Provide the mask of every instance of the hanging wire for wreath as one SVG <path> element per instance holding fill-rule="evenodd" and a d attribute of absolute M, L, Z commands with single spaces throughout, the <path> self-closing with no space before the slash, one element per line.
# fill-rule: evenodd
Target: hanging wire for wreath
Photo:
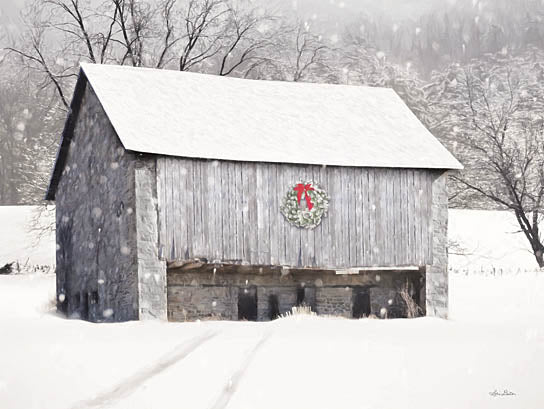
<path fill-rule="evenodd" d="M 291 187 L 283 199 L 280 210 L 289 223 L 299 227 L 310 229 L 317 227 L 320 223 L 322 218 L 326 216 L 328 210 L 329 198 L 325 191 L 312 181 L 301 182 L 301 181 Z"/>

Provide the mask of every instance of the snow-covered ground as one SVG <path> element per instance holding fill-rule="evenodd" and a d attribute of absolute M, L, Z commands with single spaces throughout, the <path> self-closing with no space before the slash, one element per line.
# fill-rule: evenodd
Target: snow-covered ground
<path fill-rule="evenodd" d="M 458 244 L 462 249 L 463 255 L 458 254 L 460 249 L 454 247 L 450 249 L 449 265 L 452 270 L 467 272 L 502 273 L 514 273 L 533 270 L 538 267 L 534 257 L 530 251 L 529 243 L 521 231 L 513 213 L 502 211 L 464 210 L 450 209 L 449 214 L 448 236 L 450 241 Z"/>
<path fill-rule="evenodd" d="M 281 319 L 268 323 L 226 322 L 177 323 L 132 322 L 120 324 L 96 324 L 64 319 L 46 311 L 54 293 L 54 277 L 50 275 L 0 276 L 0 407 L 5 408 L 241 408 L 324 408 L 523 408 L 532 409 L 544 407 L 542 384 L 544 374 L 544 275 L 526 274 L 515 277 L 486 277 L 454 274 L 450 282 L 452 294 L 451 321 L 427 318 L 409 320 L 350 320 L 304 316 Z M 504 394 L 506 390 L 516 395 L 493 396 L 494 392 Z"/>
<path fill-rule="evenodd" d="M 477 213 L 455 211 L 450 220 L 450 230 L 463 245 L 478 244 L 472 254 L 453 261 L 450 277 L 450 321 L 428 318 L 409 320 L 349 320 L 308 316 L 297 316 L 266 323 L 226 322 L 176 323 L 134 322 L 119 324 L 97 324 L 65 319 L 50 312 L 54 297 L 54 276 L 38 274 L 0 276 L 0 409 L 111 408 L 269 409 L 392 408 L 444 409 L 475 408 L 544 408 L 542 385 L 544 368 L 544 272 L 518 272 L 517 266 L 525 243 L 513 240 L 516 235 L 508 234 L 509 215 L 495 212 Z M 489 273 L 490 259 L 495 267 L 503 268 L 504 275 Z M 519 262 L 520 269 L 533 268 L 532 259 Z M 486 246 L 491 250 L 479 254 Z"/>

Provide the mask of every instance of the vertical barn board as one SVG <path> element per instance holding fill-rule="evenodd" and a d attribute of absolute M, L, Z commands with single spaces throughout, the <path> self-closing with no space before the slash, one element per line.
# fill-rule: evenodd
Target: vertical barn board
<path fill-rule="evenodd" d="M 268 221 L 268 213 L 266 196 L 266 190 L 269 186 L 266 186 L 266 169 L 267 165 L 263 163 L 256 163 L 256 185 L 255 194 L 257 206 L 257 243 L 258 253 L 257 264 L 262 265 L 266 264 L 266 254 L 268 250 L 269 240 L 267 230 L 269 226 Z"/>
<path fill-rule="evenodd" d="M 313 267 L 316 265 L 316 256 L 315 252 L 316 234 L 318 231 L 318 227 L 308 230 L 308 241 L 306 249 L 308 253 L 308 262 L 309 262 L 308 266 Z M 313 181 L 315 184 L 314 170 L 315 166 L 309 164 L 306 168 L 306 174 L 309 180 Z"/>
<path fill-rule="evenodd" d="M 242 193 L 243 191 L 242 198 L 243 224 L 244 235 L 243 242 L 243 257 L 244 263 L 251 263 L 250 245 L 250 241 L 251 229 L 249 211 L 249 173 L 247 167 L 251 164 L 243 164 L 243 169 L 241 169 Z"/>
<path fill-rule="evenodd" d="M 320 224 L 314 229 L 313 233 L 314 237 L 314 241 L 312 244 L 313 262 L 312 266 L 323 266 L 323 258 L 322 233 L 324 218 L 322 217 Z M 324 189 L 323 185 L 320 180 L 320 172 L 321 166 L 312 166 L 311 169 L 312 180 L 319 186 Z"/>
<path fill-rule="evenodd" d="M 250 264 L 258 264 L 258 213 L 256 192 L 257 188 L 256 169 L 256 163 L 247 163 L 248 177 L 248 190 L 249 198 L 248 196 L 249 212 L 249 226 Z"/>
<path fill-rule="evenodd" d="M 286 254 L 287 264 L 291 266 L 296 266 L 298 257 L 298 242 L 296 239 L 297 233 L 297 228 L 287 221 L 285 222 L 286 236 Z M 294 182 L 295 173 L 292 166 L 290 166 L 285 168 L 285 187 L 286 191 L 290 191 L 295 181 Z"/>
<path fill-rule="evenodd" d="M 358 168 L 345 168 L 348 177 L 347 180 L 347 190 L 346 194 L 348 214 L 347 218 L 348 234 L 348 239 L 349 255 L 348 266 L 357 266 L 357 220 L 356 216 L 357 192 L 355 181 L 355 174 L 358 170 Z"/>
<path fill-rule="evenodd" d="M 363 170 L 357 167 L 354 171 L 354 188 L 355 206 L 355 216 L 353 220 L 354 228 L 355 232 L 356 250 L 355 260 L 354 265 L 359 266 L 363 266 L 364 259 L 363 238 L 363 232 L 362 228 L 363 224 L 362 220 L 363 216 L 363 194 L 361 188 L 361 182 Z"/>
<path fill-rule="evenodd" d="M 228 253 L 230 260 L 238 260 L 237 253 L 236 243 L 237 245 L 236 236 L 236 221 L 238 217 L 236 210 L 236 184 L 234 170 L 234 162 L 228 161 L 228 196 L 229 194 L 227 217 L 228 217 L 229 233 L 229 240 L 226 252 Z"/>
<path fill-rule="evenodd" d="M 406 217 L 405 204 L 402 198 L 402 183 L 404 172 L 404 170 L 400 170 L 397 175 L 396 182 L 396 193 L 397 207 L 399 210 L 399 214 L 398 225 L 396 230 L 398 245 L 397 244 L 398 254 L 398 261 L 399 265 L 406 265 L 405 259 L 406 259 L 405 245 L 404 242 L 404 225 Z"/>
<path fill-rule="evenodd" d="M 389 257 L 391 265 L 394 266 L 398 265 L 397 262 L 397 250 L 396 245 L 397 241 L 396 234 L 396 224 L 398 217 L 398 213 L 396 204 L 395 199 L 395 179 L 397 175 L 397 170 L 389 169 L 388 174 L 389 175 L 388 182 L 388 193 L 389 191 L 387 207 L 388 205 L 388 213 L 390 217 L 389 226 L 389 230 L 391 235 L 389 239 L 385 240 L 389 243 Z"/>
<path fill-rule="evenodd" d="M 280 220 L 278 219 L 279 207 L 279 202 L 277 180 L 277 172 L 278 166 L 274 164 L 269 165 L 268 180 L 269 211 L 269 225 L 270 247 L 270 264 L 277 265 L 280 259 L 279 252 L 279 241 L 278 232 L 280 228 Z"/>
<path fill-rule="evenodd" d="M 421 212 L 421 222 L 422 234 L 421 265 L 425 265 L 427 258 L 427 250 L 429 246 L 428 240 L 429 232 L 427 226 L 427 205 L 430 199 L 427 193 L 427 172 L 422 170 L 420 172 L 421 196 L 420 194 Z"/>
<path fill-rule="evenodd" d="M 171 226 L 172 222 L 171 215 L 171 187 L 169 178 L 169 174 L 170 170 L 167 162 L 167 158 L 162 158 L 163 173 L 164 181 L 164 193 L 163 191 L 165 206 L 164 204 L 165 220 L 164 232 L 165 238 L 165 257 L 170 260 L 173 256 L 172 243 L 172 239 L 170 233 Z"/>
<path fill-rule="evenodd" d="M 339 199 L 336 194 L 335 186 L 334 173 L 334 167 L 327 167 L 327 182 L 329 189 L 330 202 L 329 203 L 329 239 L 330 243 L 329 252 L 329 256 L 331 261 L 331 265 L 337 265 L 336 246 L 337 239 L 336 238 L 337 220 L 338 213 L 337 209 L 339 205 Z"/>
<path fill-rule="evenodd" d="M 291 265 L 296 266 L 300 266 L 299 262 L 300 248 L 300 235 L 299 228 L 289 223 L 288 226 L 288 232 L 289 232 L 287 245 L 288 253 L 288 258 Z M 298 182 L 299 178 L 297 169 L 296 165 L 287 168 L 288 174 L 288 189 L 292 189 L 294 184 Z"/>
<path fill-rule="evenodd" d="M 223 260 L 224 256 L 224 251 L 223 251 L 225 236 L 224 232 L 227 218 L 227 216 L 222 209 L 226 209 L 224 202 L 226 199 L 224 191 L 225 191 L 225 184 L 223 179 L 224 175 L 223 173 L 226 165 L 226 162 L 216 160 L 215 171 L 215 192 L 217 199 L 215 202 L 215 206 L 217 226 L 217 232 L 218 236 L 217 247 L 215 255 L 216 260 Z"/>
<path fill-rule="evenodd" d="M 349 264 L 349 238 L 348 219 L 347 186 L 346 168 L 335 167 L 335 183 L 337 187 L 337 197 L 339 198 L 340 204 L 339 208 L 340 214 L 338 230 L 339 234 L 337 244 L 338 242 L 337 248 L 338 266 L 343 267 Z"/>
<path fill-rule="evenodd" d="M 364 260 L 362 266 L 371 266 L 371 252 L 370 229 L 370 219 L 371 209 L 369 201 L 369 168 L 362 168 L 361 188 L 362 196 L 363 196 L 362 203 L 362 230 L 363 238 Z"/>
<path fill-rule="evenodd" d="M 234 170 L 235 192 L 236 232 L 236 257 L 239 261 L 244 259 L 243 248 L 244 229 L 243 228 L 243 192 L 242 179 L 241 164 L 237 161 L 234 165 Z"/>
<path fill-rule="evenodd" d="M 276 175 L 277 197 L 278 204 L 277 213 L 277 224 L 278 246 L 278 263 L 281 265 L 287 265 L 286 248 L 286 236 L 287 232 L 286 228 L 287 222 L 280 210 L 280 207 L 283 203 L 283 199 L 287 191 L 285 173 L 285 167 L 277 167 Z"/>
<path fill-rule="evenodd" d="M 317 265 L 326 267 L 330 266 L 330 248 L 329 225 L 330 217 L 328 213 L 322 219 L 319 229 L 319 237 L 315 243 L 315 247 L 316 261 Z M 327 169 L 325 165 L 316 168 L 316 177 L 319 185 L 326 193 L 330 197 L 330 189 L 328 184 L 326 175 Z"/>
<path fill-rule="evenodd" d="M 299 228 L 300 235 L 300 239 L 301 257 L 302 266 L 306 267 L 311 266 L 312 261 L 309 247 L 313 244 L 313 233 L 312 229 Z M 298 177 L 301 183 L 305 183 L 311 180 L 311 176 L 309 173 L 309 165 L 298 165 Z"/>
<path fill-rule="evenodd" d="M 210 207 L 210 203 L 208 198 L 210 194 L 209 179 L 209 161 L 202 160 L 200 164 L 201 174 L 201 180 L 200 180 L 202 192 L 202 201 L 201 205 L 202 217 L 202 229 L 203 245 L 204 249 L 208 249 L 210 245 L 210 227 L 211 223 L 210 220 L 211 216 Z M 207 250 L 206 253 L 201 255 L 204 256 L 211 257 L 211 255 Z"/>
<path fill-rule="evenodd" d="M 375 249 L 374 247 L 375 264 L 379 266 L 384 264 L 382 262 L 383 248 L 383 232 L 384 228 L 383 221 L 383 212 L 382 208 L 383 198 L 382 199 L 383 191 L 383 183 L 382 170 L 377 168 L 374 172 L 375 179 L 374 180 L 375 210 Z"/>
<path fill-rule="evenodd" d="M 402 245 L 402 259 L 405 264 L 410 264 L 409 259 L 409 254 L 410 254 L 408 246 L 409 235 L 408 230 L 408 223 L 409 216 L 407 202 L 407 192 L 406 188 L 407 182 L 407 177 L 406 170 L 402 170 L 400 173 L 400 197 L 402 213 L 401 234 L 401 238 L 400 238 Z"/>
<path fill-rule="evenodd" d="M 157 157 L 157 195 L 158 199 L 159 219 L 159 248 L 162 248 L 162 252 L 166 252 L 167 248 L 167 244 L 165 232 L 166 225 L 166 218 L 167 212 L 166 208 L 167 202 L 165 196 L 165 183 L 164 174 L 165 168 L 163 163 L 164 159 L 161 157 Z M 166 253 L 163 255 L 166 256 Z"/>
<path fill-rule="evenodd" d="M 262 178 L 263 190 L 262 195 L 263 217 L 263 229 L 264 235 L 263 252 L 262 256 L 263 264 L 268 265 L 271 263 L 271 248 L 270 225 L 271 227 L 270 217 L 272 202 L 272 193 L 270 183 L 269 184 L 271 169 L 273 165 L 265 162 L 262 166 Z"/>
<path fill-rule="evenodd" d="M 370 231 L 370 262 L 372 266 L 378 266 L 378 252 L 379 250 L 377 240 L 377 236 L 376 232 L 378 228 L 376 221 L 378 212 L 378 204 L 377 198 L 378 198 L 376 186 L 377 181 L 376 178 L 376 169 L 369 169 L 368 180 L 368 202 L 370 206 L 370 215 L 369 219 Z"/>
<path fill-rule="evenodd" d="M 219 177 L 220 183 L 218 191 L 220 192 L 221 200 L 221 207 L 220 211 L 221 217 L 221 253 L 220 260 L 228 260 L 231 258 L 229 253 L 230 249 L 229 247 L 230 233 L 230 225 L 229 220 L 233 215 L 229 207 L 229 183 L 228 176 L 229 178 L 228 168 L 229 162 L 223 161 L 219 161 Z"/>
<path fill-rule="evenodd" d="M 302 241 L 303 233 L 305 229 L 296 227 L 296 231 L 297 251 L 298 249 L 297 258 L 297 266 L 302 267 L 304 266 L 304 256 L 305 254 L 304 249 L 304 245 Z M 303 165 L 295 165 L 294 168 L 295 173 L 294 174 L 294 183 L 304 182 L 305 181 Z"/>
<path fill-rule="evenodd" d="M 433 265 L 433 230 L 432 207 L 432 189 L 433 173 L 428 171 L 426 173 L 426 195 L 427 199 L 426 220 L 426 226 L 428 233 L 427 241 L 426 246 L 427 250 L 426 257 L 426 265 Z"/>
<path fill-rule="evenodd" d="M 296 240 L 297 228 L 290 223 L 286 221 L 285 225 L 286 229 L 286 256 L 288 265 L 296 266 L 297 257 L 298 255 L 297 250 L 298 244 Z M 284 172 L 286 180 L 286 190 L 289 191 L 293 188 L 292 187 L 295 182 L 293 181 L 294 175 L 293 166 L 288 167 L 284 168 Z"/>
<path fill-rule="evenodd" d="M 172 159 L 168 158 L 167 160 L 169 172 L 169 182 L 170 198 L 171 216 L 170 224 L 169 228 L 172 242 L 172 259 L 176 259 L 180 257 L 178 250 L 178 243 L 180 239 L 176 237 L 176 233 L 177 229 L 179 229 L 178 225 L 179 217 L 177 210 L 176 204 L 177 198 L 177 190 L 175 186 L 176 176 L 176 169 L 173 165 L 174 163 Z"/>
<path fill-rule="evenodd" d="M 228 162 L 222 161 L 218 161 L 218 164 L 216 172 L 216 193 L 220 199 L 216 208 L 218 215 L 220 228 L 219 226 L 220 235 L 219 248 L 217 252 L 217 260 L 227 260 L 229 227 L 228 221 L 229 215 L 228 210 Z"/>
<path fill-rule="evenodd" d="M 416 193 L 416 211 L 415 216 L 417 220 L 417 238 L 418 236 L 417 256 L 418 266 L 424 261 L 422 256 L 423 252 L 423 229 L 421 217 L 422 213 L 422 206 L 421 201 L 422 197 L 421 174 L 420 170 L 416 170 L 414 177 L 414 181 Z"/>
<path fill-rule="evenodd" d="M 176 197 L 175 181 L 176 179 L 176 170 L 170 157 L 167 161 L 169 172 L 169 181 L 170 199 L 171 217 L 169 229 L 172 242 L 172 258 L 175 259 L 179 257 L 179 255 L 177 252 L 177 245 L 179 240 L 176 236 L 176 232 L 178 219 L 178 215 L 176 211 L 177 210 L 175 205 Z"/>
<path fill-rule="evenodd" d="M 388 176 L 389 169 L 380 169 L 380 202 L 382 225 L 382 229 L 380 239 L 381 243 L 380 260 L 380 265 L 390 265 L 389 239 L 390 235 L 389 233 L 390 227 L 389 206 L 388 202 L 389 198 L 389 174 Z"/>
<path fill-rule="evenodd" d="M 394 190 L 394 200 L 393 205 L 396 210 L 396 216 L 394 226 L 394 259 L 397 266 L 401 265 L 403 260 L 402 252 L 403 246 L 401 237 L 403 214 L 403 210 L 402 203 L 400 199 L 400 183 L 401 171 L 396 170 L 394 173 L 394 178 L 393 182 Z"/>
<path fill-rule="evenodd" d="M 394 179 L 396 171 L 397 170 L 389 169 L 387 171 L 387 177 L 386 181 L 387 185 L 387 189 L 386 202 L 388 219 L 388 235 L 386 238 L 387 257 L 389 265 L 395 266 L 395 223 L 397 218 L 397 214 L 396 209 L 394 206 Z"/>
<path fill-rule="evenodd" d="M 331 196 L 333 203 L 331 210 L 331 226 L 330 226 L 332 234 L 332 251 L 334 263 L 335 266 L 340 266 L 342 259 L 342 250 L 341 246 L 342 234 L 341 228 L 342 224 L 342 212 L 341 214 L 342 205 L 341 188 L 338 183 L 338 167 L 329 167 L 329 184 L 331 191 Z"/>
<path fill-rule="evenodd" d="M 224 225 L 224 238 L 225 236 L 223 254 L 224 259 L 232 260 L 236 260 L 236 248 L 235 225 L 235 221 L 237 216 L 235 210 L 235 185 L 233 171 L 233 162 L 229 161 L 223 163 L 227 166 L 223 169 L 225 171 L 223 184 L 225 187 L 224 192 L 227 196 L 224 200 L 224 204 L 223 213 L 226 218 Z"/>
<path fill-rule="evenodd" d="M 191 160 L 186 160 L 186 201 L 187 205 L 186 209 L 187 231 L 187 258 L 192 258 L 194 254 L 194 239 L 195 241 L 194 233 L 195 219 L 194 196 L 194 192 L 193 188 L 194 184 L 193 176 L 195 171 L 193 170 L 195 162 Z"/>
<path fill-rule="evenodd" d="M 392 230 L 393 216 L 391 211 L 392 209 L 392 192 L 391 185 L 392 169 L 383 169 L 383 202 L 382 204 L 385 211 L 384 220 L 385 227 L 383 241 L 383 254 L 382 259 L 385 265 L 392 265 L 393 263 L 392 257 L 393 253 L 392 248 L 392 237 L 393 239 Z"/>
<path fill-rule="evenodd" d="M 418 245 L 418 221 L 415 216 L 417 207 L 417 198 L 415 182 L 415 170 L 410 170 L 409 188 L 410 200 L 410 211 L 412 222 L 411 230 L 412 244 L 411 250 L 412 252 L 412 257 L 414 261 L 414 265 L 417 265 Z"/>
<path fill-rule="evenodd" d="M 413 240 L 413 213 L 411 183 L 411 174 L 412 170 L 406 169 L 404 173 L 405 177 L 405 183 L 404 190 L 407 215 L 406 226 L 406 231 L 407 237 L 406 246 L 409 256 L 410 264 L 414 264 L 413 249 L 414 249 Z"/>
<path fill-rule="evenodd" d="M 185 219 L 185 179 L 182 174 L 182 163 L 185 161 L 177 161 L 172 159 L 174 168 L 175 170 L 173 183 L 174 189 L 174 203 L 176 215 L 176 221 L 175 228 L 179 230 L 180 234 L 176 238 L 176 254 L 178 259 L 185 259 L 185 248 L 187 240 L 187 227 Z M 173 234 L 176 234 L 175 230 Z"/>
<path fill-rule="evenodd" d="M 416 217 L 417 205 L 417 195 L 415 183 L 415 171 L 410 169 L 409 178 L 409 184 L 410 206 L 410 211 L 412 222 L 411 230 L 412 244 L 411 248 L 413 260 L 416 266 L 418 262 L 419 247 L 418 249 L 418 221 Z"/>
<path fill-rule="evenodd" d="M 349 266 L 350 264 L 350 228 L 349 211 L 350 193 L 349 172 L 349 168 L 339 168 L 340 172 L 340 181 L 342 201 L 342 267 Z"/>
<path fill-rule="evenodd" d="M 180 178 L 179 182 L 180 188 L 179 203 L 181 227 L 183 232 L 186 234 L 181 244 L 181 258 L 185 259 L 189 257 L 189 232 L 190 216 L 193 217 L 188 213 L 189 207 L 188 180 L 188 167 L 191 161 L 189 159 L 177 162 L 181 165 L 179 169 Z"/>
<path fill-rule="evenodd" d="M 384 175 L 385 177 L 385 201 L 387 224 L 386 234 L 384 240 L 384 247 L 385 249 L 384 260 L 387 265 L 395 265 L 394 258 L 394 237 L 393 226 L 394 222 L 393 207 L 393 175 L 394 171 L 390 169 L 385 169 Z"/>
<path fill-rule="evenodd" d="M 421 198 L 420 190 L 419 177 L 420 173 L 417 169 L 414 172 L 414 184 L 415 206 L 414 217 L 416 221 L 416 241 L 415 239 L 416 247 L 416 255 L 417 265 L 420 265 L 422 260 L 421 259 L 421 215 L 420 196 Z"/>
<path fill-rule="evenodd" d="M 194 223 L 193 236 L 192 240 L 193 242 L 193 250 L 192 257 L 199 257 L 204 255 L 204 247 L 202 225 L 202 201 L 201 178 L 201 161 L 193 161 L 192 169 L 193 169 L 192 183 L 191 187 L 193 198 Z"/>
<path fill-rule="evenodd" d="M 209 249 L 208 254 L 209 260 L 213 261 L 216 256 L 217 242 L 217 227 L 215 207 L 215 202 L 217 199 L 215 191 L 215 169 L 212 160 L 206 160 L 206 175 L 207 177 L 205 183 L 207 187 L 207 193 L 205 198 L 208 215 L 208 231 L 207 244 Z"/>
<path fill-rule="evenodd" d="M 387 180 L 388 188 L 387 202 L 388 210 L 388 216 L 390 219 L 388 222 L 388 226 L 391 236 L 386 240 L 388 244 L 388 255 L 389 261 L 392 266 L 396 266 L 396 247 L 395 226 L 397 218 L 397 211 L 395 205 L 395 187 L 394 183 L 397 171 L 393 169 L 388 169 L 388 176 Z"/>
<path fill-rule="evenodd" d="M 407 247 L 409 255 L 410 264 L 415 265 L 414 248 L 415 250 L 414 239 L 414 227 L 415 223 L 413 215 L 414 206 L 413 203 L 413 193 L 412 188 L 413 170 L 406 170 L 405 174 L 406 178 L 406 183 L 405 190 L 406 194 L 407 222 Z"/>
<path fill-rule="evenodd" d="M 380 221 L 379 217 L 380 213 L 379 206 L 380 208 L 379 188 L 379 184 L 380 180 L 379 173 L 377 169 L 371 169 L 372 185 L 372 189 L 370 192 L 370 198 L 372 209 L 372 221 L 371 221 L 373 229 L 371 239 L 372 237 L 372 265 L 379 266 L 379 257 L 380 245 L 379 240 L 380 236 L 379 232 L 380 226 Z"/>
<path fill-rule="evenodd" d="M 229 162 L 228 170 L 229 176 L 228 188 L 229 192 L 229 208 L 228 212 L 229 224 L 229 251 L 231 260 L 238 260 L 237 243 L 236 227 L 238 216 L 236 209 L 236 201 L 237 195 L 236 190 L 235 162 Z"/>
<path fill-rule="evenodd" d="M 380 234 L 380 260 L 379 265 L 390 265 L 389 258 L 388 248 L 389 228 L 388 205 L 387 201 L 388 201 L 387 193 L 388 181 L 387 169 L 380 169 L 380 216 L 381 228 L 379 232 Z"/>
<path fill-rule="evenodd" d="M 309 230 L 304 228 L 299 228 L 298 230 L 300 234 L 300 238 L 299 240 L 300 246 L 301 262 L 301 266 L 308 266 L 309 261 L 308 256 L 308 252 L 307 250 Z M 309 180 L 306 172 L 307 166 L 301 165 L 297 165 L 296 170 L 297 168 L 297 181 L 304 183 Z"/>

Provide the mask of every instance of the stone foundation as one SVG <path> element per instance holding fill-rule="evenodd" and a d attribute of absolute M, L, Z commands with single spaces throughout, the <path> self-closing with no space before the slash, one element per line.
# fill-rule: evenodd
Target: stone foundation
<path fill-rule="evenodd" d="M 216 319 L 235 320 L 239 319 L 238 305 L 240 294 L 256 292 L 257 321 L 266 321 L 272 319 L 275 305 L 279 314 L 284 314 L 297 304 L 309 305 L 317 314 L 339 316 L 350 318 L 354 317 L 354 301 L 357 294 L 362 293 L 368 294 L 370 302 L 370 314 L 384 318 L 407 317 L 406 305 L 400 296 L 401 289 L 408 283 L 414 301 L 419 302 L 420 314 L 424 315 L 424 307 L 421 303 L 420 291 L 424 291 L 425 271 L 414 271 L 362 272 L 358 274 L 341 275 L 331 271 L 290 271 L 287 275 L 280 272 L 253 273 L 249 272 L 225 272 L 218 270 L 214 272 L 168 272 L 168 320 L 173 321 L 188 321 L 200 319 Z"/>

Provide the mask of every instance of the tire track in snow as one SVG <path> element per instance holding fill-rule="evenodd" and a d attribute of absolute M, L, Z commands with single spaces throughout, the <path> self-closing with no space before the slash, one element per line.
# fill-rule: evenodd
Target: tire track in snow
<path fill-rule="evenodd" d="M 209 409 L 222 409 L 226 408 L 237 389 L 240 381 L 254 358 L 256 354 L 270 337 L 270 333 L 266 333 L 261 338 L 249 353 L 238 368 L 232 375 L 224 386 L 220 394 L 215 402 Z"/>
<path fill-rule="evenodd" d="M 208 332 L 189 340 L 179 345 L 161 358 L 154 364 L 140 370 L 131 376 L 114 386 L 114 387 L 103 392 L 91 399 L 77 403 L 72 409 L 84 409 L 104 407 L 124 398 L 131 394 L 146 381 L 157 375 L 175 364 L 180 362 L 198 348 L 218 335 L 218 332 Z"/>

